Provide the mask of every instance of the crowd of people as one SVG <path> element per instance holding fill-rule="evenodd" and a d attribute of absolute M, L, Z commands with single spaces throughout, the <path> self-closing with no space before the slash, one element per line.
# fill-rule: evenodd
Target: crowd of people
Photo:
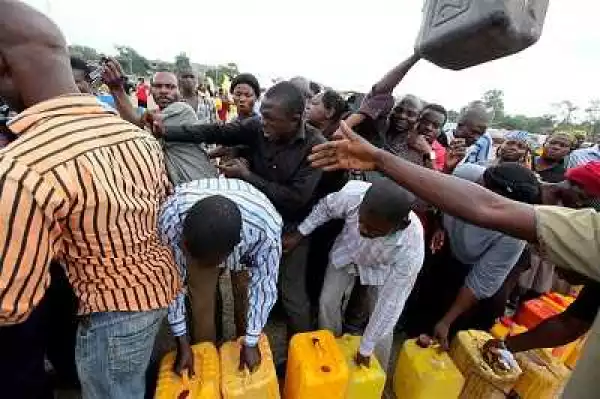
<path fill-rule="evenodd" d="M 101 80 L 110 92 L 110 105 L 95 95 L 90 68 L 81 60 L 68 56 L 64 36 L 51 20 L 19 1 L 0 0 L 0 96 L 15 113 L 2 131 L 0 170 L 0 378 L 6 398 L 48 398 L 57 381 L 48 382 L 46 362 L 50 362 L 60 383 L 80 385 L 84 398 L 144 398 L 149 365 L 160 358 L 155 341 L 171 340 L 177 351 L 174 373 L 194 372 L 191 344 L 222 341 L 220 277 L 231 279 L 236 336 L 241 337 L 240 366 L 254 371 L 262 359 L 257 343 L 279 299 L 289 335 L 319 329 L 362 335 L 355 363 L 368 366 L 373 355 L 389 370 L 395 328 L 411 336 L 428 333 L 445 348 L 459 329 L 489 330 L 510 302 L 538 296 L 564 282 L 585 286 L 570 310 L 517 338 L 487 344 L 517 351 L 565 344 L 590 330 L 600 305 L 599 241 L 600 153 L 598 146 L 577 150 L 572 136 L 558 131 L 548 136 L 540 156 L 533 152 L 526 133 L 512 131 L 496 149 L 487 130 L 494 116 L 478 100 L 466 105 L 451 136 L 441 132 L 448 116 L 445 108 L 410 94 L 396 101 L 392 93 L 420 59 L 415 53 L 377 81 L 354 112 L 340 93 L 300 77 L 277 83 L 263 93 L 253 74 L 240 74 L 232 79 L 230 92 L 212 97 L 192 69 L 155 72 L 148 87 L 144 79 L 137 82 L 135 107 L 123 71 L 116 59 L 103 59 Z M 589 348 L 565 396 L 575 398 L 593 397 L 600 331 L 590 331 Z M 151 98 L 158 108 L 147 109 Z M 226 114 L 235 105 L 235 118 Z M 171 332 L 160 332 L 166 322 Z"/>

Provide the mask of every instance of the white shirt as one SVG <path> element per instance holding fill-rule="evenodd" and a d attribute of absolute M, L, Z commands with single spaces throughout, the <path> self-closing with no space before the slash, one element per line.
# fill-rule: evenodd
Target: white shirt
<path fill-rule="evenodd" d="M 387 236 L 373 239 L 362 237 L 359 231 L 359 207 L 366 192 L 372 184 L 360 181 L 350 181 L 338 192 L 329 195 L 321 200 L 298 228 L 301 235 L 308 235 L 319 226 L 332 219 L 345 219 L 345 224 L 330 252 L 329 267 L 344 268 L 351 274 L 358 274 L 363 285 L 381 286 L 375 308 L 371 316 L 361 342 L 360 351 L 363 355 L 370 355 L 379 339 L 391 333 L 401 313 L 423 263 L 424 255 L 424 236 L 422 224 L 417 216 L 412 211 L 409 216 L 411 223 L 407 228 Z"/>

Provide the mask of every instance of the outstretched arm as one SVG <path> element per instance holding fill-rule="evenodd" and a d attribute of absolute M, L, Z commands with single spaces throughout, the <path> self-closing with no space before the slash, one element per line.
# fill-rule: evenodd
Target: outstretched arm
<path fill-rule="evenodd" d="M 314 147 L 310 159 L 314 167 L 320 167 L 327 171 L 342 169 L 379 170 L 423 200 L 439 208 L 445 212 L 479 226 L 503 232 L 507 234 L 533 243 L 537 243 L 534 206 L 510 200 L 494 193 L 477 184 L 453 176 L 449 176 L 414 164 L 385 151 L 377 149 L 342 123 L 343 140 L 331 141 Z"/>

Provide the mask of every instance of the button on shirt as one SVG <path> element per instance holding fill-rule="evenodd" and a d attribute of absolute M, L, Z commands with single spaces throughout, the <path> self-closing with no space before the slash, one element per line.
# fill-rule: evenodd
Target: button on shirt
<path fill-rule="evenodd" d="M 250 275 L 246 341 L 250 345 L 255 345 L 277 297 L 277 281 L 281 251 L 281 240 L 282 222 L 280 216 L 265 195 L 248 183 L 237 179 L 215 178 L 194 181 L 177 186 L 174 193 L 163 205 L 159 219 L 159 230 L 163 242 L 172 248 L 181 276 L 185 279 L 187 275 L 186 260 L 181 248 L 183 222 L 189 208 L 202 199 L 214 195 L 221 195 L 235 202 L 241 211 L 242 219 L 241 241 L 226 260 L 225 267 L 235 271 L 248 267 Z M 181 292 L 169 307 L 168 320 L 175 336 L 186 335 L 184 292 Z"/>
<path fill-rule="evenodd" d="M 167 127 L 164 139 L 168 141 L 219 144 L 228 146 L 245 145 L 249 147 L 249 153 L 247 159 L 250 163 L 251 174 L 246 180 L 265 194 L 271 201 L 281 215 L 286 225 L 295 224 L 303 220 L 310 211 L 313 204 L 313 194 L 322 174 L 320 170 L 312 168 L 307 159 L 312 147 L 325 141 L 317 130 L 307 125 L 302 126 L 297 135 L 289 141 L 285 142 L 270 140 L 265 137 L 260 118 L 250 118 L 243 121 L 224 124 L 192 125 L 172 127 Z"/>
<path fill-rule="evenodd" d="M 68 95 L 41 102 L 15 117 L 9 127 L 19 138 L 0 151 L 0 325 L 23 321 L 42 298 L 50 279 L 48 270 L 51 260 L 58 260 L 65 265 L 68 278 L 78 298 L 80 314 L 116 311 L 144 311 L 167 307 L 180 289 L 180 282 L 171 251 L 159 241 L 156 229 L 158 209 L 169 187 L 161 146 L 152 136 L 118 117 L 94 97 L 86 95 Z"/>
<path fill-rule="evenodd" d="M 370 187 L 370 183 L 358 181 L 350 181 L 338 192 L 329 195 L 320 201 L 298 229 L 302 235 L 309 235 L 319 226 L 332 219 L 344 219 L 345 223 L 330 252 L 330 267 L 347 269 L 350 274 L 357 273 L 363 285 L 381 286 L 376 306 L 371 316 L 361 342 L 361 353 L 366 354 L 372 353 L 377 340 L 391 332 L 401 313 L 423 263 L 424 255 L 424 235 L 420 220 L 412 211 L 410 215 L 410 225 L 405 229 L 385 237 L 372 239 L 361 237 L 359 230 L 359 208 L 365 194 Z"/>

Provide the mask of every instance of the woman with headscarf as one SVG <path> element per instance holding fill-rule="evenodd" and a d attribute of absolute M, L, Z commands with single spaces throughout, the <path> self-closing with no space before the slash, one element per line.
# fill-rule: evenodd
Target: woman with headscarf
<path fill-rule="evenodd" d="M 498 164 L 506 162 L 513 162 L 518 163 L 528 168 L 531 168 L 531 150 L 529 138 L 529 134 L 524 131 L 511 131 L 505 135 L 505 141 L 498 147 L 494 164 Z"/>

